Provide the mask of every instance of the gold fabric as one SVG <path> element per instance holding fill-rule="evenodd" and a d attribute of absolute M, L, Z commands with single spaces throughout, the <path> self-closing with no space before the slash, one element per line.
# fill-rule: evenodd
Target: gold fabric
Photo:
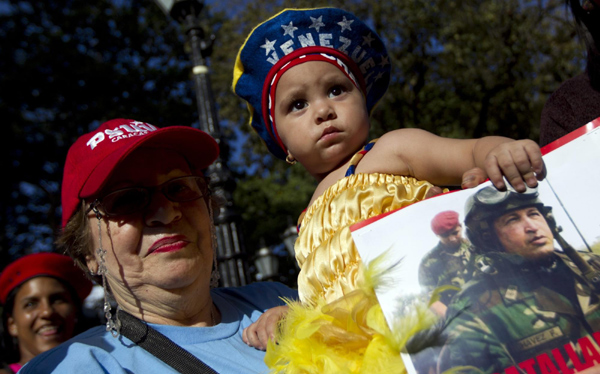
<path fill-rule="evenodd" d="M 328 304 L 354 291 L 362 281 L 363 274 L 360 270 L 360 257 L 351 236 L 350 226 L 366 219 L 404 207 L 425 198 L 427 192 L 432 185 L 428 182 L 411 177 L 374 173 L 372 174 L 356 174 L 343 178 L 326 190 L 308 209 L 303 216 L 298 237 L 295 246 L 296 258 L 301 269 L 298 280 L 298 286 L 301 302 L 312 305 L 321 304 L 323 298 Z"/>

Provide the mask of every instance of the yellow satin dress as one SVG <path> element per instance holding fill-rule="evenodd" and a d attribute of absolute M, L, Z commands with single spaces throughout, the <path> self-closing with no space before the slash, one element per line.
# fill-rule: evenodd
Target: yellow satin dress
<path fill-rule="evenodd" d="M 351 235 L 350 226 L 372 217 L 404 207 L 425 198 L 432 184 L 409 177 L 377 173 L 369 174 L 352 174 L 355 167 L 367 151 L 363 150 L 353 157 L 348 175 L 328 188 L 303 214 L 300 219 L 299 236 L 295 244 L 296 258 L 301 269 L 298 280 L 300 303 L 289 302 L 290 310 L 282 322 L 277 345 L 269 344 L 265 361 L 274 373 L 367 373 L 386 372 L 401 373 L 405 370 L 399 352 L 409 335 L 405 326 L 389 329 L 374 293 L 377 269 L 365 270 Z M 422 316 L 425 310 L 418 310 L 419 317 L 411 317 L 411 330 L 429 324 Z M 365 147 L 371 148 L 374 141 Z"/>
<path fill-rule="evenodd" d="M 371 174 L 354 174 L 340 180 L 325 191 L 308 209 L 305 213 L 300 226 L 299 236 L 295 244 L 296 258 L 301 269 L 298 279 L 298 288 L 301 302 L 313 304 L 324 298 L 328 303 L 334 301 L 354 290 L 362 278 L 359 266 L 361 262 L 359 254 L 351 236 L 350 226 L 375 216 L 402 208 L 423 199 L 431 186 L 429 182 L 421 181 L 411 177 L 375 173 Z"/>

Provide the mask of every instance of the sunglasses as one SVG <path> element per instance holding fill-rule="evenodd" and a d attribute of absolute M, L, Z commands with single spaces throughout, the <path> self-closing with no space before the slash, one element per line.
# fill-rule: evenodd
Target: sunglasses
<path fill-rule="evenodd" d="M 208 187 L 208 183 L 207 178 L 198 176 L 187 176 L 171 179 L 157 186 L 149 187 L 132 187 L 120 189 L 109 193 L 93 201 L 87 210 L 86 214 L 92 211 L 97 213 L 101 212 L 108 217 L 127 215 L 140 212 L 147 208 L 155 191 L 159 191 L 169 200 L 173 202 L 187 202 L 194 201 L 202 197 L 207 198 L 210 193 Z"/>

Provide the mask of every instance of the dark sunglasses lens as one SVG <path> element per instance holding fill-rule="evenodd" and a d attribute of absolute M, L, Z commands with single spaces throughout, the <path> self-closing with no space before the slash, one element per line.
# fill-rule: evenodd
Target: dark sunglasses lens
<path fill-rule="evenodd" d="M 146 189 L 138 188 L 128 188 L 112 192 L 102 199 L 101 204 L 105 211 L 109 215 L 124 215 L 134 213 L 144 209 L 148 202 L 149 193 Z"/>
<path fill-rule="evenodd" d="M 177 202 L 183 202 L 192 201 L 200 198 L 203 194 L 201 186 L 203 186 L 205 182 L 201 177 L 186 177 L 174 179 L 165 184 L 163 188 L 163 193 L 171 200 Z"/>

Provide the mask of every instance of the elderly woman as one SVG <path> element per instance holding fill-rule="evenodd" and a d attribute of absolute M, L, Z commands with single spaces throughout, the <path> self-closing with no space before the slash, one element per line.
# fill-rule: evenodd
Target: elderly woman
<path fill-rule="evenodd" d="M 0 356 L 5 367 L 0 370 L 0 374 L 17 372 L 23 365 L 39 354 L 55 347 L 74 336 L 82 303 L 92 289 L 92 282 L 86 279 L 81 269 L 77 268 L 70 257 L 55 253 L 39 253 L 24 256 L 9 264 L 0 275 L 0 303 L 2 307 L 2 341 L 0 347 Z"/>
<path fill-rule="evenodd" d="M 159 129 L 147 123 L 125 119 L 115 119 L 102 124 L 98 129 L 79 138 L 70 149 L 67 157 L 62 188 L 63 231 L 59 241 L 79 265 L 104 284 L 119 305 L 116 317 L 111 316 L 108 303 L 104 306 L 109 318 L 106 329 L 97 326 L 31 361 L 22 369 L 21 373 L 151 373 L 186 372 L 253 373 L 266 371 L 262 352 L 247 346 L 242 340 L 243 329 L 258 319 L 265 310 L 283 304 L 282 298 L 296 298 L 296 292 L 280 284 L 271 282 L 254 284 L 240 288 L 210 289 L 216 271 L 215 252 L 215 236 L 209 190 L 201 172 L 215 160 L 218 154 L 218 146 L 210 136 L 197 129 L 176 126 Z"/>

